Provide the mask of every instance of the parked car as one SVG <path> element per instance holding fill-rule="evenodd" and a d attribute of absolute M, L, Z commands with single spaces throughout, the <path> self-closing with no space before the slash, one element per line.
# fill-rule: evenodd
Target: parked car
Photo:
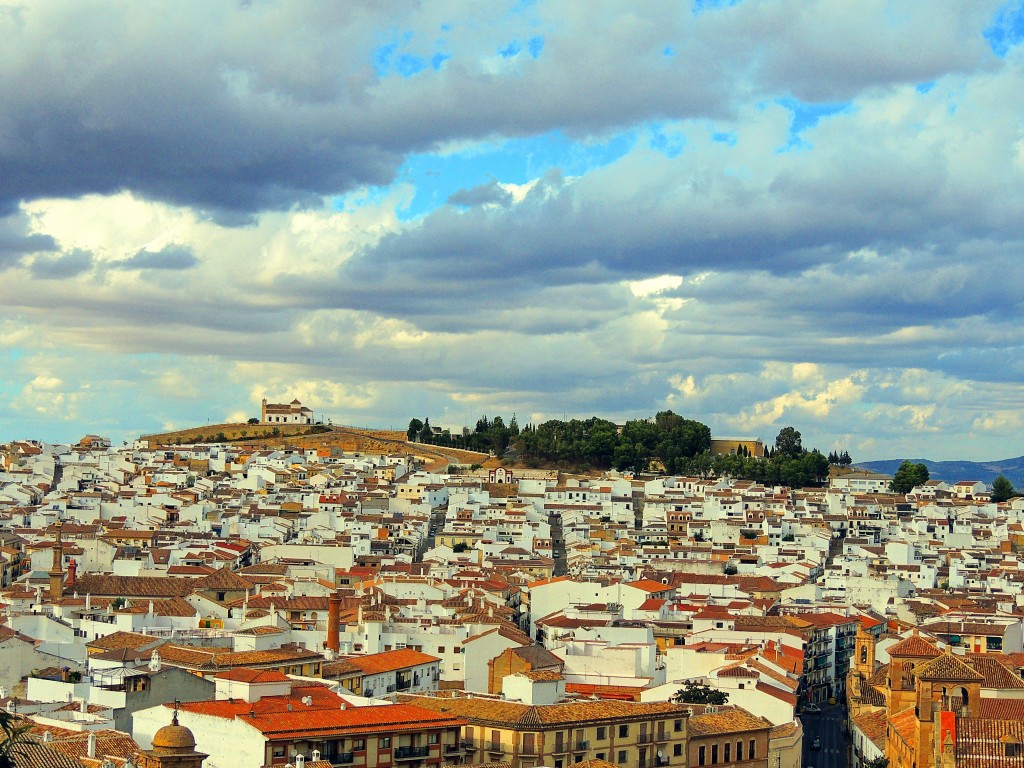
<path fill-rule="evenodd" d="M 812 702 L 807 704 L 803 708 L 803 712 L 810 714 L 816 714 L 822 712 L 819 706 Z"/>

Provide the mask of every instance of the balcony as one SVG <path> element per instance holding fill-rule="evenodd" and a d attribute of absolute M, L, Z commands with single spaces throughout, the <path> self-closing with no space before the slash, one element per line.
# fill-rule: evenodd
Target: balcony
<path fill-rule="evenodd" d="M 653 742 L 653 735 L 645 732 L 641 732 L 638 736 L 637 741 L 638 744 L 647 744 Z"/>
<path fill-rule="evenodd" d="M 582 740 L 575 743 L 574 751 L 586 751 L 589 747 L 589 741 L 585 740 Z"/>
<path fill-rule="evenodd" d="M 421 758 L 429 755 L 429 747 L 425 746 L 420 747 L 408 746 L 397 748 L 394 752 L 394 759 L 399 760 Z"/>
<path fill-rule="evenodd" d="M 336 753 L 333 757 L 325 756 L 325 759 L 329 760 L 332 764 L 339 765 L 343 765 L 352 764 L 354 761 L 354 752 L 343 752 L 341 753 Z"/>

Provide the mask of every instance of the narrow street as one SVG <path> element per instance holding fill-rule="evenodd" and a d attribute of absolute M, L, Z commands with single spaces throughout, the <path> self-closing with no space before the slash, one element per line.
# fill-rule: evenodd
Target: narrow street
<path fill-rule="evenodd" d="M 845 733 L 845 716 L 840 705 L 823 705 L 819 714 L 803 712 L 800 717 L 804 730 L 803 753 L 802 765 L 806 768 L 846 768 L 848 759 L 847 740 Z M 815 738 L 820 739 L 820 749 L 814 749 Z"/>

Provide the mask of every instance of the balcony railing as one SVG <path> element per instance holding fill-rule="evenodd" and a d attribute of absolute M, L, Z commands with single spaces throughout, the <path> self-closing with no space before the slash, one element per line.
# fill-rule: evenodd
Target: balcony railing
<path fill-rule="evenodd" d="M 341 753 L 337 753 L 332 757 L 326 757 L 330 762 L 337 765 L 340 764 L 352 764 L 354 761 L 354 752 L 343 752 Z"/>
<path fill-rule="evenodd" d="M 394 758 L 398 760 L 425 757 L 429 755 L 429 747 L 425 746 L 420 747 L 408 746 L 397 748 L 394 753 Z"/>

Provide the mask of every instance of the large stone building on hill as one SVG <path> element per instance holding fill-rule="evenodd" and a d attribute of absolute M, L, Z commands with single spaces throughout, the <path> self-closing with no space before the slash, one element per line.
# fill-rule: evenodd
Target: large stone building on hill
<path fill-rule="evenodd" d="M 313 424 L 313 410 L 303 406 L 297 399 L 287 404 L 270 403 L 264 398 L 261 405 L 261 424 L 269 425 L 288 424 Z"/>

